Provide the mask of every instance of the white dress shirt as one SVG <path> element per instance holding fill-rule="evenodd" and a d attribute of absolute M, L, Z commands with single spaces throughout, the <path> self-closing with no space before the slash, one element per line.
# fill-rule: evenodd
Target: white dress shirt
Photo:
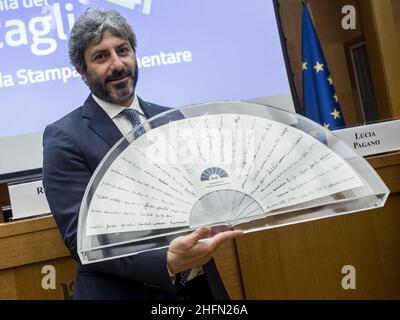
<path fill-rule="evenodd" d="M 124 109 L 127 109 L 125 106 L 123 106 L 107 102 L 99 98 L 92 94 L 92 96 L 96 102 L 107 114 L 113 121 L 124 136 L 128 134 L 133 128 L 132 124 L 124 115 L 120 114 Z M 139 118 L 142 123 L 146 121 L 146 117 L 140 107 L 138 99 L 135 94 L 133 101 L 128 109 L 135 109 L 139 114 Z"/>

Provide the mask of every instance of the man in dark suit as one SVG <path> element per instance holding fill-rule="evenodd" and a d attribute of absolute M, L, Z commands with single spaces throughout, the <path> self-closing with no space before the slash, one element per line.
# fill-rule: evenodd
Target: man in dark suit
<path fill-rule="evenodd" d="M 74 299 L 187 299 L 199 297 L 207 299 L 224 299 L 228 298 L 212 258 L 213 253 L 222 242 L 240 235 L 242 231 L 226 231 L 211 237 L 211 229 L 207 227 L 201 228 L 190 234 L 174 239 L 167 250 L 158 250 L 127 257 L 82 266 L 77 255 L 77 228 L 80 205 L 87 185 L 98 164 L 114 144 L 140 122 L 169 109 L 142 100 L 136 96 L 135 91 L 138 74 L 135 51 L 136 47 L 136 38 L 131 28 L 124 18 L 114 10 L 89 10 L 78 18 L 71 32 L 69 43 L 69 53 L 71 61 L 92 92 L 83 105 L 45 129 L 43 140 L 44 149 L 43 182 L 50 207 L 57 223 L 63 240 L 73 256 L 79 262 L 75 284 Z M 185 283 L 180 281 L 184 274 L 188 277 Z"/>

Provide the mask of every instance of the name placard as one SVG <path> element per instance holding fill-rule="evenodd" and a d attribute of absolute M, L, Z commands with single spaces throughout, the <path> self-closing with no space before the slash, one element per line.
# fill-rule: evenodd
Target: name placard
<path fill-rule="evenodd" d="M 48 213 L 50 213 L 50 209 L 47 200 L 45 196 L 43 185 L 41 180 L 37 181 L 16 184 L 12 184 L 8 185 L 9 194 L 10 198 L 12 211 L 12 215 L 13 219 L 17 219 L 30 217 Z"/>
<path fill-rule="evenodd" d="M 400 150 L 400 120 L 395 120 L 386 122 L 379 123 L 344 129 L 336 130 L 332 132 L 345 142 L 361 156 L 365 156 L 398 150 Z"/>

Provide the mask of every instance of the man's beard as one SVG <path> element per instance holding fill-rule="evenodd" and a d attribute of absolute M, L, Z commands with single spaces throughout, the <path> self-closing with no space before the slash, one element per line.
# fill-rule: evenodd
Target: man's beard
<path fill-rule="evenodd" d="M 105 78 L 104 82 L 92 76 L 92 74 L 88 73 L 86 78 L 87 84 L 94 95 L 99 98 L 110 103 L 122 105 L 128 101 L 134 96 L 136 84 L 138 79 L 138 68 L 135 63 L 135 69 L 133 75 L 131 70 L 127 69 L 119 70 L 121 71 L 114 70 L 113 73 Z M 132 81 L 132 86 L 129 81 L 119 83 L 115 85 L 109 84 L 109 81 L 117 80 L 126 77 L 126 76 L 130 77 Z"/>

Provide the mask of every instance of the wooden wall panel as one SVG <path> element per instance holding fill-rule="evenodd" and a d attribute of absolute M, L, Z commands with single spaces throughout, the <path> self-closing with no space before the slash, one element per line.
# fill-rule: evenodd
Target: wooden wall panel
<path fill-rule="evenodd" d="M 239 262 L 237 258 L 236 247 L 235 242 L 232 240 L 221 245 L 221 246 L 217 251 L 214 258 L 218 269 L 225 286 L 231 298 L 235 300 L 240 300 L 244 299 L 244 295 L 242 285 L 241 273 L 239 267 Z"/>
<path fill-rule="evenodd" d="M 397 211 L 400 205 L 400 194 L 391 197 L 384 209 L 350 215 L 290 226 L 247 235 L 237 241 L 246 299 L 392 299 L 400 297 L 400 254 L 398 249 L 400 244 L 400 235 L 398 231 L 400 224 L 400 217 Z M 343 277 L 342 268 L 347 265 L 353 265 L 356 269 L 356 290 L 344 290 L 341 285 Z"/>
<path fill-rule="evenodd" d="M 321 44 L 322 45 L 341 105 L 347 125 L 350 126 L 362 123 L 362 118 L 356 88 L 351 85 L 349 65 L 345 53 L 345 44 L 349 41 L 359 38 L 363 35 L 362 26 L 360 22 L 356 30 L 343 30 L 341 26 L 342 17 L 341 10 L 342 6 L 346 4 L 353 5 L 358 8 L 358 0 L 343 1 L 319 0 L 309 0 L 314 20 Z M 301 47 L 301 25 L 302 9 L 301 0 L 280 0 L 280 13 L 284 32 L 287 39 L 287 45 L 296 87 L 301 104 L 303 99 L 302 90 Z"/>
<path fill-rule="evenodd" d="M 8 269 L 4 270 L 0 270 L 0 300 L 8 299 L 9 300 L 14 299 L 18 299 L 17 290 L 15 286 L 15 282 L 14 271 L 11 269 Z"/>
<path fill-rule="evenodd" d="M 53 259 L 69 256 L 69 253 L 60 238 L 59 232 L 52 217 L 45 218 L 33 219 L 29 222 L 25 221 L 21 221 L 16 223 L 1 226 L 0 231 L 0 250 L 1 254 L 0 265 L 0 270 L 9 268 L 15 266 L 19 266 L 36 262 L 46 261 L 50 257 Z M 53 226 L 48 226 L 50 224 Z"/>
<path fill-rule="evenodd" d="M 400 153 L 391 154 L 373 157 L 369 160 L 376 168 L 393 192 L 390 196 L 384 208 L 305 223 L 249 234 L 236 240 L 245 297 L 249 299 L 394 299 L 400 297 L 400 213 L 400 187 L 396 181 L 400 180 Z M 347 265 L 353 265 L 356 270 L 356 290 L 344 290 L 341 285 L 343 277 L 342 268 Z"/>
<path fill-rule="evenodd" d="M 67 300 L 72 298 L 72 291 L 77 263 L 70 257 L 65 258 L 50 260 L 42 262 L 23 266 L 13 269 L 14 275 L 14 285 L 17 291 L 18 299 L 29 300 L 27 299 L 56 300 Z M 44 289 L 42 286 L 42 279 L 47 275 L 41 271 L 44 265 L 49 265 L 54 266 L 56 272 L 55 275 L 55 288 Z"/>
<path fill-rule="evenodd" d="M 399 253 L 400 243 L 400 216 L 399 212 L 400 204 L 400 193 L 391 196 L 385 208 L 380 210 L 381 214 L 377 214 L 372 216 L 378 247 L 382 273 L 380 274 L 380 278 L 385 289 L 386 296 L 393 298 L 400 299 L 400 257 Z"/>
<path fill-rule="evenodd" d="M 58 229 L 52 216 L 48 216 L 15 222 L 0 224 L 0 250 L 1 254 L 0 263 L 0 299 L 70 299 L 72 295 L 72 288 L 77 264 L 69 254 L 60 237 Z M 42 279 L 46 274 L 42 274 L 42 267 L 46 265 L 54 266 L 55 270 L 55 281 L 56 285 L 55 289 L 44 290 L 42 286 Z"/>
<path fill-rule="evenodd" d="M 400 1 L 398 0 L 392 0 L 393 14 L 395 22 L 397 37 L 397 38 L 400 44 Z"/>
<path fill-rule="evenodd" d="M 359 2 L 360 8 L 370 61 L 372 74 L 381 116 L 381 119 L 390 119 L 396 117 L 400 117 L 400 92 L 397 87 L 400 82 L 400 67 L 399 63 L 400 57 L 400 49 L 396 27 L 396 21 L 394 16 L 395 8 L 392 0 L 365 0 Z"/>

